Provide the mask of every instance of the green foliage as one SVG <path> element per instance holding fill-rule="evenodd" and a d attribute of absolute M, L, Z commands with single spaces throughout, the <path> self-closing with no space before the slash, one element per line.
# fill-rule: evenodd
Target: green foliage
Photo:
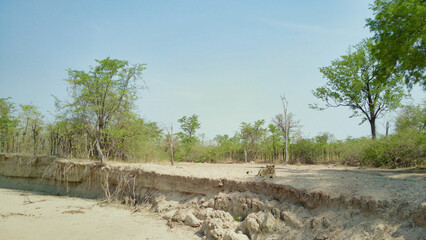
<path fill-rule="evenodd" d="M 423 85 L 423 89 L 426 89 L 425 73 L 426 63 L 425 39 L 426 37 L 426 5 L 424 0 L 375 0 L 371 8 L 374 12 L 374 19 L 367 19 L 367 25 L 374 34 L 374 38 L 377 43 L 374 48 L 375 55 L 380 61 L 382 66 L 381 71 L 390 71 L 396 73 L 404 74 L 406 78 L 406 82 L 410 87 L 415 83 L 419 82 Z"/>
<path fill-rule="evenodd" d="M 335 153 L 338 157 L 338 163 L 345 165 L 352 166 L 361 166 L 367 164 L 364 160 L 364 152 L 367 147 L 374 142 L 372 139 L 369 139 L 364 137 L 362 138 L 354 139 L 348 138 L 346 141 L 337 143 L 337 147 Z"/>
<path fill-rule="evenodd" d="M 309 105 L 313 108 L 322 110 L 329 107 L 349 107 L 353 112 L 352 117 L 361 116 L 362 120 L 361 124 L 367 120 L 370 124 L 371 128 L 372 138 L 376 138 L 375 121 L 382 113 L 394 109 L 399 106 L 400 102 L 405 95 L 401 83 L 402 78 L 397 75 L 377 75 L 376 69 L 379 67 L 371 52 L 373 44 L 372 40 L 368 39 L 353 47 L 354 51 L 350 49 L 348 54 L 332 62 L 331 66 L 320 68 L 321 72 L 328 81 L 325 86 L 316 89 L 313 93 L 314 96 L 325 102 L 325 107 L 320 107 L 317 105 Z"/>
<path fill-rule="evenodd" d="M 216 148 L 217 154 L 219 159 L 234 160 L 239 160 L 243 159 L 242 152 L 242 148 L 243 148 L 242 144 L 238 135 L 236 135 L 232 137 L 230 137 L 226 134 L 224 135 L 217 135 L 214 139 L 217 145 L 216 144 Z"/>
<path fill-rule="evenodd" d="M 198 115 L 194 114 L 193 115 L 188 117 L 186 116 L 181 117 L 183 118 L 178 119 L 178 121 L 181 125 L 181 129 L 184 131 L 177 134 L 183 142 L 190 144 L 197 142 L 198 140 L 195 135 L 196 130 L 200 128 L 200 123 L 198 119 Z"/>
<path fill-rule="evenodd" d="M 133 112 L 135 102 L 138 97 L 138 91 L 144 87 L 142 80 L 142 73 L 145 68 L 145 64 L 137 64 L 131 65 L 126 61 L 107 58 L 102 60 L 96 60 L 98 65 L 94 67 L 90 67 L 90 71 L 68 70 L 68 76 L 69 90 L 71 101 L 66 104 L 58 104 L 56 105 L 64 111 L 59 116 L 60 121 L 64 120 L 73 123 L 67 127 L 59 125 L 53 130 L 67 132 L 68 138 L 74 138 L 85 139 L 84 147 L 89 156 L 98 156 L 94 147 L 94 142 L 98 140 L 102 151 L 107 158 L 111 158 L 130 159 L 141 155 L 138 153 L 140 145 L 136 146 L 131 140 L 137 140 L 138 145 L 143 142 L 140 137 L 146 128 L 142 119 L 139 119 Z M 67 150 L 70 155 L 73 155 L 73 147 L 68 147 Z M 57 139 L 58 144 L 61 139 Z M 78 125 L 79 129 L 75 129 Z M 144 149 L 151 149 L 147 147 Z"/>
<path fill-rule="evenodd" d="M 365 147 L 363 154 L 362 165 L 377 167 L 386 167 L 390 168 L 403 167 L 410 167 L 420 165 L 422 165 L 426 159 L 426 134 L 415 131 L 408 131 L 406 132 L 392 135 L 388 137 L 373 142 Z"/>
<path fill-rule="evenodd" d="M 119 122 L 115 122 L 108 130 L 108 148 L 114 150 L 109 152 L 109 157 L 112 158 L 122 160 L 138 160 L 149 161 L 161 159 L 165 159 L 167 157 L 165 152 L 161 149 L 163 145 L 162 140 L 162 131 L 155 122 L 150 122 L 136 116 L 132 116 Z"/>
<path fill-rule="evenodd" d="M 204 150 L 199 140 L 195 135 L 196 131 L 200 128 L 201 125 L 196 114 L 192 114 L 194 115 L 188 117 L 184 116 L 177 120 L 181 125 L 183 132 L 179 132 L 176 134 L 180 140 L 177 146 L 177 150 L 175 156 L 177 161 L 201 161 L 200 157 L 203 153 Z"/>
<path fill-rule="evenodd" d="M 247 159 L 244 161 L 248 161 L 255 158 L 259 151 L 260 145 L 260 143 L 266 132 L 266 128 L 263 128 L 263 124 L 265 123 L 265 120 L 261 120 L 255 121 L 253 124 L 249 123 L 242 122 L 241 124 L 240 133 L 240 137 L 242 141 L 243 145 L 244 148 L 247 154 Z"/>
<path fill-rule="evenodd" d="M 22 141 L 25 145 L 24 144 L 24 148 L 28 146 L 30 144 L 26 144 L 25 140 L 27 135 L 31 135 L 33 150 L 33 154 L 36 155 L 37 153 L 39 141 L 39 136 L 42 130 L 43 123 L 42 119 L 43 117 L 39 110 L 37 106 L 33 105 L 20 105 L 21 109 L 20 120 L 21 118 L 21 128 L 23 132 Z M 30 149 L 26 149 L 23 151 L 28 152 L 29 150 Z"/>
<path fill-rule="evenodd" d="M 135 67 L 132 71 L 125 61 L 105 59 L 98 62 L 99 66 L 92 68 L 89 73 L 69 70 L 72 95 L 72 102 L 67 104 L 58 103 L 59 112 L 55 121 L 46 125 L 37 106 L 31 105 L 20 105 L 19 114 L 15 114 L 14 104 L 8 99 L 0 97 L 0 143 L 3 152 L 13 152 L 89 158 L 97 155 L 94 143 L 94 138 L 100 138 L 102 143 L 102 151 L 107 158 L 128 161 L 148 161 L 169 159 L 172 144 L 176 161 L 208 162 L 231 161 L 276 161 L 285 158 L 285 140 L 290 141 L 290 163 L 319 164 L 339 163 L 347 165 L 381 167 L 401 167 L 418 166 L 425 163 L 426 138 L 425 133 L 425 104 L 417 106 L 405 106 L 395 120 L 396 133 L 375 140 L 364 138 L 335 141 L 330 133 L 324 133 L 310 139 L 304 139 L 294 131 L 299 127 L 299 121 L 295 121 L 292 114 L 288 113 L 288 124 L 284 124 L 284 117 L 278 114 L 266 128 L 264 120 L 247 123 L 243 122 L 239 130 L 234 136 L 224 135 L 217 135 L 212 143 L 196 136 L 200 123 L 197 115 L 185 116 L 178 120 L 181 124 L 182 132 L 172 135 L 172 125 L 166 136 L 156 123 L 148 121 L 133 112 L 133 106 L 137 94 L 136 81 L 139 77 L 132 75 L 143 68 Z M 344 56 L 329 67 L 322 70 L 330 79 L 337 80 L 316 91 L 329 103 L 336 103 L 336 99 L 360 100 L 362 105 L 377 105 L 376 113 L 390 109 L 397 105 L 388 102 L 386 106 L 382 102 L 391 101 L 398 102 L 402 94 L 399 85 L 389 88 L 376 81 L 370 65 L 362 65 L 366 55 L 364 45 L 360 45 L 353 55 Z M 360 91 L 360 96 L 344 95 L 336 90 L 349 87 L 354 91 Z M 388 81 L 397 83 L 399 78 L 395 77 Z M 369 102 L 368 96 L 372 97 L 373 101 Z M 358 75 L 351 71 L 360 71 Z M 361 99 L 364 93 L 367 99 Z M 291 138 L 286 133 L 293 133 Z M 338 78 L 341 73 L 342 79 Z"/>
<path fill-rule="evenodd" d="M 0 142 L 1 152 L 7 152 L 11 150 L 13 141 L 14 140 L 14 136 L 17 131 L 18 120 L 16 118 L 13 114 L 15 110 L 14 104 L 10 101 L 10 98 L 0 98 Z"/>
<path fill-rule="evenodd" d="M 145 64 L 137 64 L 130 66 L 127 61 L 107 58 L 102 60 L 95 60 L 99 64 L 95 67 L 91 67 L 88 72 L 68 69 L 68 79 L 66 80 L 70 85 L 72 102 L 65 106 L 71 109 L 74 114 L 83 114 L 87 124 L 86 130 L 93 139 L 99 139 L 102 150 L 107 147 L 108 131 L 111 122 L 117 121 L 121 121 L 121 118 L 129 116 L 133 109 L 134 103 L 137 98 L 138 89 L 142 88 L 143 84 L 137 82 L 141 80 L 142 72 L 145 68 Z"/>
<path fill-rule="evenodd" d="M 352 166 L 363 166 L 388 168 L 420 166 L 425 163 L 426 157 L 426 134 L 421 132 L 411 130 L 374 140 L 366 138 L 348 139 L 344 141 L 332 142 L 328 143 L 324 142 L 317 137 L 313 139 L 303 139 L 293 144 L 291 149 L 292 162 L 299 162 L 303 164 L 335 163 Z"/>
<path fill-rule="evenodd" d="M 424 100 L 422 105 L 414 106 L 411 105 L 405 106 L 401 109 L 400 114 L 397 116 L 396 121 L 396 130 L 397 132 L 401 132 L 409 130 L 424 132 L 426 131 L 426 100 L 425 102 Z"/>
<path fill-rule="evenodd" d="M 303 139 L 291 145 L 291 159 L 290 163 L 301 162 L 299 163 L 306 164 L 312 164 L 317 163 L 318 156 L 320 155 L 321 151 L 321 150 L 314 140 L 310 139 Z"/>
<path fill-rule="evenodd" d="M 88 139 L 87 135 L 84 135 L 84 126 L 78 122 L 60 118 L 54 122 L 47 126 L 47 134 L 49 138 L 50 144 L 50 155 L 62 156 L 73 157 L 71 156 L 85 157 L 89 157 L 85 153 L 87 146 Z"/>

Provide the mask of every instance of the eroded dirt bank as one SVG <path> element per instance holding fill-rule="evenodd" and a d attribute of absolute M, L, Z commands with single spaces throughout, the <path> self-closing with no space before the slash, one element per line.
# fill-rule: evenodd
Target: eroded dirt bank
<path fill-rule="evenodd" d="M 194 227 L 194 231 L 200 231 L 209 239 L 370 239 L 422 239 L 425 235 L 426 197 L 425 172 L 420 170 L 416 171 L 387 171 L 351 169 L 322 166 L 277 166 L 277 179 L 260 179 L 255 176 L 260 165 L 250 164 L 181 164 L 174 166 L 147 164 L 133 164 L 111 163 L 104 166 L 97 165 L 90 161 L 65 160 L 47 157 L 2 156 L 0 158 L 0 181 L 9 187 L 26 188 L 34 188 L 33 182 L 53 193 L 66 193 L 79 196 L 115 199 L 133 205 L 139 204 L 159 213 L 167 220 L 170 227 L 181 224 Z"/>

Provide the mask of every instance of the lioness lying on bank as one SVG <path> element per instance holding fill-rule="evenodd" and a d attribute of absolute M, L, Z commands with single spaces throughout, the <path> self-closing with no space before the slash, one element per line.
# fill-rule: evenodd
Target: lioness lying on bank
<path fill-rule="evenodd" d="M 272 178 L 276 177 L 275 169 L 275 165 L 271 164 L 272 165 L 269 165 L 267 163 L 266 168 L 264 168 L 262 167 L 259 171 L 257 175 L 258 176 L 268 178 Z"/>

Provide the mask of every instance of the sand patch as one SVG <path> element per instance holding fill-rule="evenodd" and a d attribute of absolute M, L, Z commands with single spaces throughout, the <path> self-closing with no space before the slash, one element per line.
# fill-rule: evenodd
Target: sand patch
<path fill-rule="evenodd" d="M 98 239 L 125 240 L 148 239 L 156 240 L 163 239 L 176 239 L 176 235 L 181 239 L 200 239 L 192 229 L 183 226 L 170 229 L 166 226 L 166 221 L 162 219 L 154 214 L 142 209 L 132 214 L 131 209 L 121 208 L 117 208 L 111 205 L 99 206 L 99 201 L 85 199 L 43 195 L 15 190 L 4 189 L 0 188 L 0 239 L 17 240 L 29 240 L 38 239 L 51 240 Z M 34 204 L 22 204 L 26 197 L 19 194 L 29 195 Z M 79 206 L 85 209 L 85 211 L 74 207 Z"/>

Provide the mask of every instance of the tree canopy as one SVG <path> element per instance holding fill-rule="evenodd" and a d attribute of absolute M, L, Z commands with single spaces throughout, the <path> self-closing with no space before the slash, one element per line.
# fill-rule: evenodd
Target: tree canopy
<path fill-rule="evenodd" d="M 131 115 L 135 101 L 138 96 L 138 90 L 144 87 L 142 80 L 142 73 L 145 68 L 145 64 L 137 64 L 131 65 L 126 61 L 108 58 L 101 60 L 96 60 L 98 65 L 90 68 L 89 72 L 68 69 L 68 78 L 66 81 L 70 84 L 71 102 L 65 107 L 72 109 L 72 113 L 79 116 L 85 122 L 86 130 L 91 137 L 98 140 L 103 150 L 106 146 L 108 141 L 108 129 L 111 124 L 118 125 Z"/>
<path fill-rule="evenodd" d="M 256 147 L 264 134 L 266 130 L 263 126 L 265 122 L 266 121 L 262 119 L 262 120 L 255 121 L 253 124 L 249 123 L 242 122 L 241 124 L 240 133 L 240 137 L 243 143 L 244 150 L 245 154 L 245 162 L 249 162 L 247 161 L 255 154 L 257 150 Z"/>
<path fill-rule="evenodd" d="M 424 102 L 420 105 L 414 106 L 416 105 L 408 105 L 403 107 L 396 118 L 395 127 L 397 132 L 401 132 L 405 131 L 410 130 L 421 132 L 425 132 L 426 130 L 426 101 L 422 101 Z"/>
<path fill-rule="evenodd" d="M 405 75 L 406 82 L 410 87 L 415 83 L 420 83 L 425 91 L 426 87 L 425 75 L 426 61 L 426 48 L 425 44 L 426 32 L 426 5 L 424 0 L 375 0 L 371 8 L 374 12 L 374 18 L 367 19 L 367 25 L 374 34 L 374 39 L 377 43 L 374 47 L 374 53 L 381 64 L 380 71 L 396 72 Z"/>
<path fill-rule="evenodd" d="M 378 62 L 372 54 L 373 40 L 367 39 L 356 45 L 351 49 L 350 47 L 348 54 L 341 57 L 333 61 L 330 66 L 320 68 L 322 75 L 328 80 L 325 86 L 320 87 L 313 91 L 313 95 L 319 99 L 325 102 L 325 107 L 320 107 L 317 105 L 309 105 L 313 108 L 322 110 L 331 107 L 348 107 L 354 112 L 351 117 L 362 116 L 362 123 L 367 120 L 370 124 L 372 138 L 376 138 L 376 129 L 375 122 L 381 113 L 397 107 L 404 96 L 404 91 L 401 85 L 402 77 L 394 74 L 390 75 L 379 75 L 376 69 L 379 67 Z"/>
<path fill-rule="evenodd" d="M 183 118 L 178 119 L 178 121 L 181 125 L 181 129 L 184 131 L 180 135 L 183 141 L 194 142 L 196 139 L 194 135 L 195 135 L 196 130 L 200 128 L 200 123 L 198 119 L 198 115 L 194 114 L 188 117 L 186 116 L 181 117 Z"/>

